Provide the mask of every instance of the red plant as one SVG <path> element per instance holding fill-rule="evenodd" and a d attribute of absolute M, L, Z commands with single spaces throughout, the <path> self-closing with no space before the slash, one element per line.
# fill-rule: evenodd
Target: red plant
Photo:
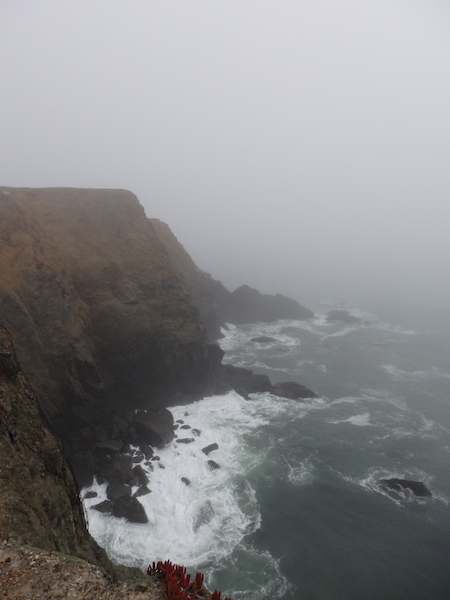
<path fill-rule="evenodd" d="M 175 564 L 168 560 L 163 562 L 162 561 L 154 562 L 148 567 L 147 573 L 150 575 L 156 575 L 165 583 L 167 596 L 168 600 L 196 600 L 200 599 L 207 600 L 222 600 L 221 594 L 217 589 L 211 594 L 203 587 L 204 577 L 202 573 L 198 572 L 191 583 L 190 576 L 186 571 L 186 567 Z M 230 597 L 223 600 L 232 600 Z"/>

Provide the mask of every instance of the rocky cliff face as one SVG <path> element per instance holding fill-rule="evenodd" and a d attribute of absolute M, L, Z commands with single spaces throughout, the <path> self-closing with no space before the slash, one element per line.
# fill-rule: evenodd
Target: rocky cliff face
<path fill-rule="evenodd" d="M 0 188 L 0 313 L 12 335 L 20 362 L 39 398 L 45 413 L 70 453 L 80 483 L 88 483 L 93 471 L 93 450 L 96 442 L 125 435 L 136 408 L 151 406 L 159 410 L 173 398 L 196 397 L 213 391 L 215 374 L 220 367 L 222 353 L 218 347 L 208 345 L 198 311 L 169 263 L 168 254 L 135 196 L 129 192 L 116 190 L 31 189 Z"/>
<path fill-rule="evenodd" d="M 288 297 L 263 295 L 245 285 L 232 293 L 196 266 L 165 224 L 147 218 L 135 195 L 123 190 L 41 189 L 0 188 L 0 315 L 12 336 L 19 360 L 38 398 L 43 411 L 68 452 L 79 486 L 88 485 L 96 472 L 129 484 L 134 476 L 124 459 L 129 441 L 144 447 L 164 445 L 174 437 L 172 414 L 164 407 L 235 388 L 245 395 L 258 391 L 268 391 L 290 397 L 315 396 L 303 386 L 274 389 L 268 378 L 221 364 L 222 352 L 218 346 L 207 341 L 220 337 L 220 327 L 226 322 L 238 323 L 281 318 L 307 318 L 313 314 Z"/>
<path fill-rule="evenodd" d="M 34 394 L 16 359 L 10 336 L 0 321 L 0 533 L 1 539 L 18 538 L 24 543 L 32 544 L 44 549 L 77 555 L 97 563 L 107 563 L 106 557 L 87 533 L 77 489 L 67 462 L 67 458 L 60 442 L 46 424 Z"/>
<path fill-rule="evenodd" d="M 279 294 L 274 295 L 264 294 L 246 285 L 240 287 L 231 293 L 220 281 L 215 280 L 207 273 L 198 268 L 166 224 L 156 219 L 151 219 L 152 223 L 160 239 L 168 252 L 171 266 L 180 278 L 185 288 L 198 308 L 206 328 L 209 339 L 216 340 L 221 337 L 220 329 L 227 323 L 237 324 L 275 321 L 279 319 L 289 319 L 304 320 L 314 317 L 314 313 L 309 309 L 302 306 L 295 300 Z"/>

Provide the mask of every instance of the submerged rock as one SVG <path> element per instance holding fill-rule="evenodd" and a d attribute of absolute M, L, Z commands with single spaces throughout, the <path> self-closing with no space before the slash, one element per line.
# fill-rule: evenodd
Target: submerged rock
<path fill-rule="evenodd" d="M 194 519 L 193 528 L 194 532 L 197 532 L 200 527 L 207 524 L 211 521 L 215 514 L 215 512 L 210 501 L 208 500 L 203 504 L 202 504 L 199 510 Z"/>
<path fill-rule="evenodd" d="M 404 479 L 394 478 L 388 479 L 380 479 L 379 481 L 380 485 L 389 489 L 396 492 L 400 492 L 404 490 L 408 490 L 412 492 L 415 496 L 420 497 L 431 497 L 432 493 L 423 482 Z"/>
<path fill-rule="evenodd" d="M 213 471 L 214 470 L 216 470 L 220 468 L 220 465 L 213 460 L 208 460 L 207 463 L 208 467 Z"/>
<path fill-rule="evenodd" d="M 265 336 L 261 336 L 259 337 L 255 337 L 250 339 L 251 342 L 260 343 L 269 343 L 279 341 L 276 339 L 271 337 Z"/>

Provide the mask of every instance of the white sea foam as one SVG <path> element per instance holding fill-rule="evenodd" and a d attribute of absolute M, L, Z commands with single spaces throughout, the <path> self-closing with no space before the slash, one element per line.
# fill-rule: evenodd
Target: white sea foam
<path fill-rule="evenodd" d="M 83 490 L 83 496 L 89 491 L 97 491 L 98 497 L 84 501 L 89 517 L 89 527 L 93 536 L 107 551 L 114 561 L 144 569 L 151 561 L 168 559 L 192 567 L 217 562 L 231 556 L 247 535 L 259 528 L 261 519 L 254 491 L 246 477 L 264 458 L 271 448 L 270 437 L 256 448 L 246 440 L 248 435 L 277 419 L 301 418 L 311 406 L 306 403 L 280 399 L 270 394 L 254 394 L 253 400 L 247 401 L 233 391 L 225 395 L 203 399 L 190 405 L 170 408 L 175 420 L 201 431 L 200 435 L 192 435 L 189 430 L 178 430 L 179 438 L 192 438 L 192 443 L 179 443 L 176 438 L 168 447 L 158 450 L 159 461 L 151 461 L 155 467 L 153 472 L 145 461 L 140 464 L 149 477 L 151 493 L 138 499 L 145 508 L 149 523 L 135 524 L 99 513 L 90 507 L 106 499 L 106 485 L 94 484 L 91 488 Z M 207 456 L 201 449 L 215 442 L 219 447 Z M 212 470 L 207 463 L 212 459 L 221 467 Z M 189 479 L 189 485 L 181 481 L 183 477 Z M 157 468 L 158 462 L 165 468 Z"/>
<path fill-rule="evenodd" d="M 340 424 L 347 423 L 352 425 L 361 427 L 373 425 L 370 421 L 370 413 L 365 413 L 363 414 L 357 414 L 346 419 L 327 421 L 331 424 Z"/>
<path fill-rule="evenodd" d="M 443 495 L 436 493 L 433 489 L 433 484 L 434 478 L 430 475 L 422 470 L 418 469 L 412 469 L 407 472 L 403 472 L 384 469 L 380 467 L 372 467 L 366 474 L 359 478 L 341 475 L 344 480 L 360 486 L 367 491 L 379 494 L 398 505 L 401 506 L 411 502 L 422 504 L 439 501 L 447 504 L 447 501 Z M 432 493 L 432 497 L 421 497 L 415 496 L 409 489 L 396 491 L 390 489 L 380 483 L 380 479 L 390 479 L 392 478 L 405 479 L 423 482 Z"/>
<path fill-rule="evenodd" d="M 450 379 L 450 373 L 441 370 L 433 366 L 429 369 L 423 369 L 412 371 L 403 370 L 393 365 L 383 365 L 382 367 L 393 380 L 403 382 L 401 381 L 416 380 L 441 379 Z"/>
<path fill-rule="evenodd" d="M 291 463 L 284 459 L 288 467 L 288 479 L 292 484 L 297 485 L 306 485 L 312 483 L 314 479 L 315 468 L 312 461 L 311 456 L 300 462 Z"/>

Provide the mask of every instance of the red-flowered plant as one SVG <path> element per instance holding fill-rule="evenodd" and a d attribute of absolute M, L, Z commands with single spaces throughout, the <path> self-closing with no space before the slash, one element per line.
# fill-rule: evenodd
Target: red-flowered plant
<path fill-rule="evenodd" d="M 186 571 L 186 567 L 174 564 L 170 561 L 160 561 L 156 563 L 154 561 L 148 568 L 147 573 L 150 575 L 156 575 L 165 583 L 166 591 L 168 600 L 233 600 L 230 598 L 222 598 L 221 593 L 216 590 L 212 594 L 203 587 L 204 579 L 204 575 L 198 572 L 192 582 L 190 576 Z"/>

